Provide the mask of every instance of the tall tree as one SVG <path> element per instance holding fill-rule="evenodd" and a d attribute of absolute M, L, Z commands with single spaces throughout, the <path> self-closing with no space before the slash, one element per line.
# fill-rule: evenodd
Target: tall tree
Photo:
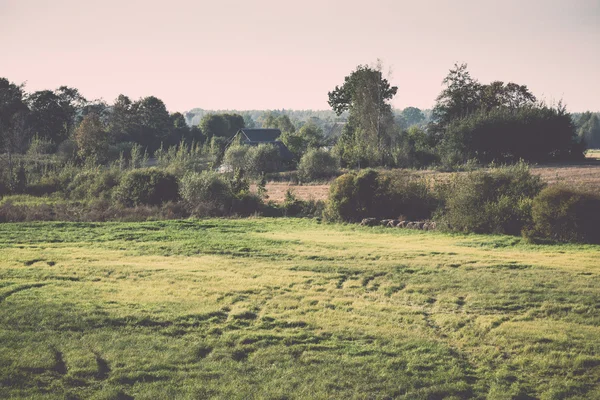
<path fill-rule="evenodd" d="M 454 68 L 449 71 L 449 73 L 442 82 L 445 87 L 437 98 L 433 113 L 434 119 L 438 125 L 445 126 L 452 120 L 466 117 L 471 113 L 476 111 L 480 108 L 481 91 L 482 85 L 475 79 L 473 79 L 467 69 L 467 64 L 455 64 Z"/>
<path fill-rule="evenodd" d="M 135 112 L 133 108 L 133 103 L 130 98 L 122 94 L 121 93 L 114 102 L 109 117 L 109 129 L 112 143 L 115 143 L 133 140 L 132 137 L 135 126 Z"/>
<path fill-rule="evenodd" d="M 14 153 L 23 151 L 24 144 L 30 137 L 26 121 L 29 110 L 24 100 L 23 86 L 12 83 L 4 78 L 0 78 L 0 153 L 5 153 L 7 156 L 7 168 L 9 176 L 9 181 L 12 187 L 15 174 L 14 175 L 13 155 Z"/>
<path fill-rule="evenodd" d="M 91 157 L 95 158 L 98 161 L 104 161 L 108 150 L 109 136 L 107 131 L 98 114 L 92 113 L 86 115 L 82 120 L 80 124 L 76 129 L 74 133 L 74 138 L 77 144 L 78 154 L 84 160 Z"/>
<path fill-rule="evenodd" d="M 161 143 L 165 141 L 169 135 L 170 121 L 169 114 L 163 101 L 153 96 L 148 96 L 137 101 L 132 105 L 136 126 L 133 136 L 134 141 L 152 151 L 159 148 Z"/>
<path fill-rule="evenodd" d="M 356 70 L 346 77 L 343 86 L 336 86 L 334 90 L 328 93 L 329 97 L 329 104 L 338 116 L 348 110 L 349 118 L 339 142 L 339 147 L 343 163 L 347 164 L 372 165 L 384 165 L 393 131 L 393 118 L 392 109 L 389 102 L 397 92 L 397 87 L 391 85 L 383 76 L 380 65 L 375 68 L 359 65 Z"/>

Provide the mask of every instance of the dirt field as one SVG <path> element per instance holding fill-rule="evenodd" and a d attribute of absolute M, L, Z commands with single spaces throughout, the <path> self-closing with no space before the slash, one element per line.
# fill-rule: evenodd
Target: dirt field
<path fill-rule="evenodd" d="M 532 168 L 532 172 L 541 176 L 544 180 L 550 184 L 554 184 L 559 183 L 582 188 L 592 188 L 600 193 L 600 151 L 588 154 L 588 162 L 576 164 L 565 164 L 543 165 L 537 166 Z M 316 200 L 327 200 L 329 191 L 329 184 L 301 185 L 278 182 L 269 182 L 266 187 L 269 199 L 279 203 L 284 201 L 286 192 L 291 189 L 295 196 L 300 199 L 307 200 L 311 199 Z M 424 175 L 444 175 L 445 173 L 427 170 L 418 172 Z"/>

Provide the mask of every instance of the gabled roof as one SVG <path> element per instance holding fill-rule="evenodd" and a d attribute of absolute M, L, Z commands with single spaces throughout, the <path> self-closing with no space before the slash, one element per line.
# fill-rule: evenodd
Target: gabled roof
<path fill-rule="evenodd" d="M 275 142 L 282 132 L 278 129 L 258 129 L 242 128 L 237 132 L 242 134 L 242 140 L 246 140 L 252 142 Z"/>

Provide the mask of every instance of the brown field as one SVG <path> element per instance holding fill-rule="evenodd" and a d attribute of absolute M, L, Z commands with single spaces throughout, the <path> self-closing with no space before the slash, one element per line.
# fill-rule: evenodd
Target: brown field
<path fill-rule="evenodd" d="M 551 184 L 562 184 L 579 188 L 589 189 L 600 193 L 600 150 L 588 152 L 587 156 L 589 161 L 575 164 L 563 164 L 541 165 L 532 167 L 532 172 L 541 176 L 543 180 Z M 297 198 L 304 200 L 326 200 L 328 196 L 330 183 L 326 183 L 311 185 L 301 185 L 283 182 L 269 182 L 266 187 L 269 198 L 267 199 L 280 203 L 284 201 L 287 190 L 291 190 Z M 451 174 L 430 170 L 424 170 L 417 173 L 428 176 L 434 176 L 442 178 Z"/>

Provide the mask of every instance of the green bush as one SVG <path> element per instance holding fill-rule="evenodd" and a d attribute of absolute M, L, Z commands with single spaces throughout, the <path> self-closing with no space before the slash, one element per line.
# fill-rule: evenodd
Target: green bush
<path fill-rule="evenodd" d="M 312 181 L 320 179 L 328 179 L 338 174 L 339 168 L 338 160 L 327 151 L 318 149 L 309 149 L 302 157 L 298 166 L 298 170 L 301 181 Z"/>
<path fill-rule="evenodd" d="M 325 215 L 328 219 L 342 221 L 358 221 L 366 217 L 383 218 L 397 218 L 401 217 L 414 220 L 430 218 L 439 201 L 436 194 L 430 187 L 425 180 L 404 172 L 388 173 L 379 173 L 373 170 L 364 170 L 357 174 L 353 173 L 345 174 L 337 178 L 331 186 L 330 193 Z"/>
<path fill-rule="evenodd" d="M 158 205 L 170 201 L 176 201 L 179 196 L 179 189 L 177 180 L 174 175 L 164 172 L 154 168 L 131 170 L 124 175 L 115 193 L 115 199 L 120 203 L 128 207 L 140 205 Z"/>
<path fill-rule="evenodd" d="M 542 190 L 538 196 L 533 199 L 532 210 L 532 226 L 523 232 L 526 238 L 540 238 L 566 242 L 577 242 L 600 243 L 600 195 L 559 186 L 553 186 Z"/>
<path fill-rule="evenodd" d="M 109 169 L 95 169 L 85 170 L 76 175 L 70 183 L 68 187 L 69 198 L 81 200 L 85 199 L 96 200 L 100 199 L 109 200 L 112 198 L 114 189 L 119 185 L 121 176 L 120 170 L 115 168 Z"/>
<path fill-rule="evenodd" d="M 225 215 L 229 213 L 233 204 L 235 196 L 228 181 L 221 175 L 215 172 L 209 171 L 205 171 L 200 173 L 190 173 L 184 176 L 181 181 L 180 194 L 188 209 L 192 213 L 199 216 Z"/>
<path fill-rule="evenodd" d="M 542 189 L 545 185 L 539 176 L 531 175 L 528 165 L 521 163 L 512 166 L 493 169 L 489 171 L 476 171 L 457 176 L 446 195 L 443 219 L 450 229 L 462 232 L 519 234 L 524 226 L 530 222 L 531 216 L 531 201 Z"/>
<path fill-rule="evenodd" d="M 233 145 L 228 147 L 224 154 L 223 163 L 234 171 L 239 170 L 246 171 L 248 168 L 248 164 L 247 155 L 250 148 L 249 146 L 241 145 Z"/>
<path fill-rule="evenodd" d="M 283 165 L 283 161 L 278 148 L 270 144 L 262 144 L 257 146 L 251 146 L 246 153 L 246 166 L 245 171 L 246 171 L 253 176 L 259 176 L 264 173 L 276 172 L 282 169 Z"/>

